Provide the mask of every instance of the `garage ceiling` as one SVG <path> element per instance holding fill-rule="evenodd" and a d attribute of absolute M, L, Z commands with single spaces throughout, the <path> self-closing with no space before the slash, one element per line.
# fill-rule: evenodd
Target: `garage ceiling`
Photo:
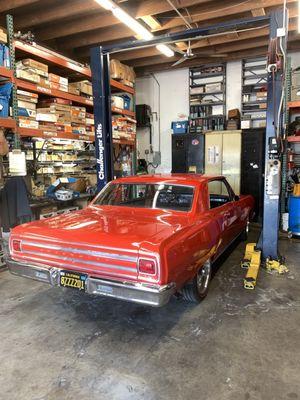
<path fill-rule="evenodd" d="M 124 25 L 109 12 L 104 10 L 93 0 L 7 0 L 1 2 L 0 9 L 1 25 L 5 24 L 5 14 L 9 13 L 14 15 L 15 29 L 24 32 L 31 30 L 39 42 L 82 62 L 89 62 L 89 48 L 98 44 L 109 44 L 134 39 L 133 32 Z M 202 27 L 213 24 L 243 18 L 268 14 L 282 4 L 283 0 L 242 0 L 238 1 L 228 0 L 130 0 L 118 2 L 120 6 L 133 16 L 137 18 L 150 29 L 149 24 L 153 27 L 152 32 L 159 34 L 187 29 L 184 19 L 193 27 Z M 185 67 L 208 62 L 223 61 L 266 54 L 268 41 L 268 27 L 260 23 L 253 29 L 241 32 L 233 32 L 207 39 L 203 39 L 192 42 L 193 51 L 198 57 L 185 62 L 178 67 Z M 135 67 L 138 74 L 142 74 L 168 69 L 182 56 L 178 55 L 168 59 L 153 47 L 116 54 L 112 57 Z M 289 29 L 289 49 L 293 50 L 300 49 L 300 36 L 297 32 L 297 23 L 298 9 L 296 0 L 287 0 L 290 18 Z M 180 17 L 171 5 L 176 7 L 185 18 Z M 181 50 L 186 48 L 187 43 L 178 43 Z"/>

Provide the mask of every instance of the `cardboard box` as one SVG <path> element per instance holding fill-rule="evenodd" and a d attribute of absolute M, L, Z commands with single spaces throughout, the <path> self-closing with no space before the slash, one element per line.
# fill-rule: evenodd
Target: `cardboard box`
<path fill-rule="evenodd" d="M 200 86 L 198 87 L 192 88 L 191 87 L 190 92 L 191 96 L 193 94 L 200 94 L 204 93 L 204 86 Z"/>
<path fill-rule="evenodd" d="M 23 108 L 32 110 L 36 110 L 36 104 L 28 101 L 19 100 L 19 97 L 18 99 L 18 106 L 19 108 Z"/>
<path fill-rule="evenodd" d="M 267 93 L 266 91 L 262 91 L 260 92 L 256 92 L 256 96 L 258 99 L 265 98 L 267 97 Z"/>
<path fill-rule="evenodd" d="M 54 123 L 57 122 L 57 118 L 55 114 L 51 113 L 44 113 L 38 112 L 36 116 L 36 119 L 37 121 L 52 122 Z"/>
<path fill-rule="evenodd" d="M 49 81 L 54 82 L 60 84 L 64 86 L 68 86 L 68 78 L 62 77 L 58 75 L 51 73 L 49 73 L 49 77 L 48 75 Z"/>
<path fill-rule="evenodd" d="M 79 88 L 78 88 L 75 86 L 71 84 L 69 84 L 68 87 L 68 92 L 72 94 L 80 96 L 78 95 L 80 95 L 80 91 Z"/>
<path fill-rule="evenodd" d="M 228 118 L 231 119 L 240 119 L 240 113 L 239 109 L 232 109 L 228 111 Z"/>
<path fill-rule="evenodd" d="M 86 80 L 83 81 L 71 83 L 69 84 L 69 88 L 75 88 L 79 90 L 79 92 L 88 96 L 92 96 L 93 95 L 92 90 L 92 86 L 91 82 L 90 82 Z"/>
<path fill-rule="evenodd" d="M 74 124 L 72 124 L 72 133 L 75 134 L 86 134 L 86 130 L 85 126 Z"/>
<path fill-rule="evenodd" d="M 53 97 L 55 98 L 48 99 L 44 99 L 39 102 L 39 104 L 52 104 L 52 103 L 64 105 L 70 105 L 73 103 L 69 100 L 64 99 Z"/>
<path fill-rule="evenodd" d="M 207 83 L 205 86 L 205 93 L 210 93 L 222 91 L 222 83 L 220 82 L 216 83 Z"/>
<path fill-rule="evenodd" d="M 292 88 L 291 93 L 291 101 L 299 101 L 300 99 L 300 88 Z"/>
<path fill-rule="evenodd" d="M 23 65 L 34 69 L 40 70 L 47 73 L 48 75 L 48 65 L 35 60 L 28 58 L 30 59 L 24 59 L 21 61 Z"/>
<path fill-rule="evenodd" d="M 68 85 L 64 85 L 54 82 L 49 81 L 50 83 L 50 88 L 52 89 L 59 90 L 61 91 L 68 92 Z"/>
<path fill-rule="evenodd" d="M 131 83 L 135 82 L 135 78 L 136 78 L 134 70 L 130 67 L 121 63 L 119 60 L 112 59 L 110 62 L 110 75 L 112 79 L 122 80 L 126 80 L 130 82 Z"/>
<path fill-rule="evenodd" d="M 22 90 L 18 89 L 17 90 L 17 95 L 28 96 L 26 97 L 38 99 L 38 94 Z"/>
<path fill-rule="evenodd" d="M 0 42 L 5 44 L 6 42 L 7 44 L 7 35 L 3 28 L 0 28 Z"/>
<path fill-rule="evenodd" d="M 124 99 L 122 97 L 118 96 L 111 96 L 111 100 L 112 106 L 113 107 L 121 109 L 124 109 Z"/>
<path fill-rule="evenodd" d="M 16 73 L 17 78 L 23 79 L 34 83 L 39 83 L 40 81 L 40 77 L 38 74 L 27 70 L 18 69 L 17 68 Z"/>
<path fill-rule="evenodd" d="M 18 110 L 18 116 L 21 117 L 27 117 L 36 119 L 36 110 L 31 109 L 22 107 L 19 107 Z"/>
<path fill-rule="evenodd" d="M 267 107 L 267 103 L 260 103 L 259 106 L 260 109 L 266 109 Z"/>
<path fill-rule="evenodd" d="M 19 127 L 23 128 L 38 129 L 39 127 L 39 123 L 37 121 L 29 119 L 30 118 L 19 118 Z"/>
<path fill-rule="evenodd" d="M 252 121 L 250 120 L 242 120 L 241 123 L 241 129 L 250 129 L 252 126 Z"/>

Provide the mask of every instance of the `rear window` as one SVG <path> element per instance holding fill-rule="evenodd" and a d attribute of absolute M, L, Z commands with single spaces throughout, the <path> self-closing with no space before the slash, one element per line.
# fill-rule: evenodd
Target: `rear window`
<path fill-rule="evenodd" d="M 194 188 L 189 186 L 174 185 L 166 184 L 145 184 L 141 183 L 125 184 L 114 184 L 112 183 L 105 188 L 95 200 L 94 205 L 103 205 L 120 206 L 144 208 L 169 209 L 177 211 L 189 211 L 192 207 L 194 192 Z"/>

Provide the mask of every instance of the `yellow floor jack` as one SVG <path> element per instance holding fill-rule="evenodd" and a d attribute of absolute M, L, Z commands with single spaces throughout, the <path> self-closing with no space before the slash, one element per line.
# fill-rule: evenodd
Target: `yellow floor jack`
<path fill-rule="evenodd" d="M 246 275 L 244 279 L 244 288 L 252 290 L 255 289 L 256 284 L 260 266 L 261 266 L 261 251 L 256 248 L 256 243 L 248 243 L 246 246 L 245 254 L 243 259 L 241 263 L 241 267 L 247 269 Z M 276 271 L 281 274 L 288 272 L 288 268 L 284 265 L 284 260 L 272 260 L 269 258 L 267 258 L 264 264 L 265 268 L 269 271 Z"/>

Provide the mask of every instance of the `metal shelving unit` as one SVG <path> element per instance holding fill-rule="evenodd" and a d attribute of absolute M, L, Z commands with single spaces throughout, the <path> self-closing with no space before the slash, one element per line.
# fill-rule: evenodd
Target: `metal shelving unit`
<path fill-rule="evenodd" d="M 225 130 L 226 112 L 226 64 L 209 64 L 203 66 L 190 68 L 189 72 L 190 80 L 189 98 L 190 110 L 190 132 L 195 133 L 204 131 L 221 130 Z"/>
<path fill-rule="evenodd" d="M 259 58 L 254 58 L 244 59 L 242 62 L 242 100 L 241 118 L 243 122 L 245 120 L 250 121 L 248 128 L 265 127 L 266 123 L 267 86 L 267 82 L 266 57 L 261 57 Z"/>

